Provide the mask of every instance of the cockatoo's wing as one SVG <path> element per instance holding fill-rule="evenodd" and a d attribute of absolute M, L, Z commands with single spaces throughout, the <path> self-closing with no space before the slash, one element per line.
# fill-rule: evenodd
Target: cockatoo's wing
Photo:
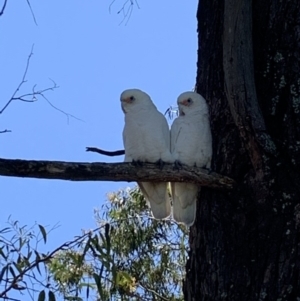
<path fill-rule="evenodd" d="M 151 210 L 154 217 L 154 218 L 158 219 L 162 219 L 168 217 L 171 213 L 171 209 L 170 198 L 168 194 L 167 187 L 168 183 L 163 182 L 159 183 L 145 182 L 139 182 L 138 184 L 143 194 L 146 199 L 150 204 Z"/>
<path fill-rule="evenodd" d="M 188 226 L 190 226 L 194 223 L 196 212 L 196 207 L 198 191 L 198 186 L 192 183 L 182 183 L 176 182 L 171 184 L 171 189 L 173 201 L 173 218 L 179 223 L 183 223 Z"/>
<path fill-rule="evenodd" d="M 173 162 L 172 156 L 170 150 L 170 133 L 167 121 L 163 115 L 158 111 L 148 95 L 138 90 L 125 90 L 121 96 L 122 107 L 125 114 L 125 126 L 123 132 L 123 139 L 125 150 L 125 162 L 131 162 L 132 160 L 155 163 L 159 160 L 166 162 Z M 170 200 L 167 190 L 167 183 L 140 182 L 139 185 L 144 196 L 150 204 L 154 217 L 159 219 L 168 217 L 171 212 Z"/>
<path fill-rule="evenodd" d="M 187 183 L 171 182 L 171 191 L 173 203 L 173 217 L 178 223 L 182 223 L 190 227 L 194 222 L 196 213 L 196 207 L 198 190 L 198 186 L 192 183 Z M 190 160 L 195 160 L 195 157 L 191 158 L 189 154 L 190 149 L 194 145 L 190 145 L 193 140 L 188 133 L 189 129 L 188 124 L 183 123 L 181 118 L 177 118 L 173 123 L 171 129 L 171 151 L 173 154 L 175 160 L 179 160 L 180 162 L 185 164 L 190 163 Z M 184 151 L 185 155 L 183 159 L 181 155 L 181 151 Z"/>
<path fill-rule="evenodd" d="M 204 167 L 209 168 L 212 154 L 212 146 L 210 125 L 209 121 L 208 108 L 205 99 L 199 94 L 192 92 L 188 92 L 180 95 L 178 101 L 180 116 L 176 118 L 171 128 L 171 152 L 174 159 L 180 161 L 180 163 L 192 166 Z M 191 183 L 179 183 L 171 183 L 171 187 L 173 202 L 173 216 L 176 221 L 191 226 L 194 222 L 196 212 L 197 196 L 199 188 L 198 185 Z"/>

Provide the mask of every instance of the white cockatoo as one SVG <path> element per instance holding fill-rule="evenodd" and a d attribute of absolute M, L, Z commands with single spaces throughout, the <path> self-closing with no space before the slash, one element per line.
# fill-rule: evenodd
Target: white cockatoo
<path fill-rule="evenodd" d="M 210 169 L 212 153 L 212 142 L 208 107 L 204 98 L 196 92 L 185 92 L 178 96 L 177 102 L 179 111 L 179 115 L 174 121 L 171 127 L 171 152 L 176 163 Z M 173 201 L 173 217 L 177 222 L 185 224 L 190 227 L 194 222 L 196 213 L 197 196 L 199 188 L 198 184 L 188 183 L 183 183 L 175 182 L 171 184 L 171 189 Z"/>
<path fill-rule="evenodd" d="M 123 132 L 123 140 L 125 151 L 125 162 L 133 162 L 131 161 L 158 163 L 166 162 L 170 163 L 173 162 L 172 156 L 170 150 L 170 133 L 168 124 L 163 114 L 159 112 L 148 94 L 138 89 L 130 89 L 122 92 L 121 97 L 121 103 L 122 109 L 125 115 L 125 124 Z M 139 182 L 138 184 L 145 198 L 150 204 L 153 216 L 157 219 L 162 219 L 168 217 L 171 213 L 171 209 L 170 198 L 167 190 L 168 182 Z"/>

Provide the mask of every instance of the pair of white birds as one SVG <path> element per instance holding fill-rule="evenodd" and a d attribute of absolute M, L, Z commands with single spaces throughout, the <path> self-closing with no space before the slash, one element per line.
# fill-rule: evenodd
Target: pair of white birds
<path fill-rule="evenodd" d="M 139 161 L 144 162 L 162 162 L 184 164 L 209 169 L 211 164 L 212 150 L 212 142 L 208 107 L 204 98 L 196 92 L 185 92 L 180 95 L 177 100 L 179 111 L 179 115 L 174 121 L 170 130 L 166 119 L 163 114 L 159 112 L 148 94 L 138 89 L 129 89 L 121 93 L 121 103 L 122 109 L 125 115 L 125 124 L 123 132 L 123 140 L 125 151 L 125 162 Z M 196 212 L 197 197 L 199 188 L 197 184 L 191 183 L 182 183 L 176 182 L 171 184 L 171 188 L 173 211 L 173 217 L 177 222 L 190 226 L 194 223 Z M 150 204 L 153 216 L 157 219 L 161 219 L 169 217 L 171 213 L 171 206 L 167 182 L 139 182 L 138 184 L 145 198 Z"/>

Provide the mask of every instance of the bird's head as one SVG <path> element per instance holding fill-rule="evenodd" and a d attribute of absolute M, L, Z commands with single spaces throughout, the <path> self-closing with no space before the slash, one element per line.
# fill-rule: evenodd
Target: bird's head
<path fill-rule="evenodd" d="M 151 100 L 150 96 L 146 93 L 138 89 L 129 89 L 122 92 L 120 97 L 122 109 L 125 114 L 140 107 L 147 106 L 151 105 L 154 106 L 153 102 Z"/>
<path fill-rule="evenodd" d="M 205 113 L 203 114 L 208 113 L 208 107 L 206 102 L 204 98 L 199 94 L 195 92 L 185 92 L 181 94 L 180 94 L 177 100 L 177 102 L 179 109 L 179 115 L 182 116 L 200 112 Z"/>

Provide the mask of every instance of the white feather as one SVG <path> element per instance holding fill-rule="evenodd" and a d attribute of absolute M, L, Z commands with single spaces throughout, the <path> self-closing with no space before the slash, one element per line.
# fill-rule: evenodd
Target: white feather
<path fill-rule="evenodd" d="M 123 139 L 125 150 L 125 162 L 131 162 L 132 160 L 146 162 L 156 162 L 160 159 L 165 162 L 173 162 L 172 156 L 170 152 L 170 131 L 166 119 L 157 109 L 148 95 L 140 90 L 136 89 L 124 90 L 121 97 L 122 108 L 125 114 L 125 124 L 123 132 Z M 170 199 L 167 190 L 168 183 L 164 182 L 159 183 L 145 182 L 139 182 L 139 186 L 145 198 L 150 204 L 153 216 L 158 219 L 166 218 L 170 215 L 171 211 Z"/>
<path fill-rule="evenodd" d="M 212 153 L 212 142 L 208 108 L 205 99 L 200 95 L 194 92 L 185 92 L 180 95 L 177 101 L 179 108 L 180 114 L 174 121 L 171 128 L 171 151 L 173 158 L 183 164 L 201 167 L 210 168 Z M 196 212 L 197 196 L 199 188 L 198 185 L 190 183 L 171 183 L 171 187 L 173 202 L 173 216 L 176 221 L 190 226 L 194 223 Z"/>

